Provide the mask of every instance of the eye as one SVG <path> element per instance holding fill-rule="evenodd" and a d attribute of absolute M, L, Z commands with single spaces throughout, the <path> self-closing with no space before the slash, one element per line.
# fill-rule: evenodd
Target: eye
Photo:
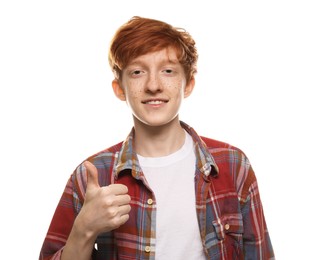
<path fill-rule="evenodd" d="M 172 75 L 171 76 L 175 74 L 177 72 L 173 69 L 168 68 L 170 69 L 165 69 L 161 72 L 165 74 L 166 75 L 170 75 L 168 76 Z"/>
<path fill-rule="evenodd" d="M 141 76 L 144 72 L 141 70 L 134 70 L 130 72 L 130 74 L 132 77 L 136 77 Z"/>

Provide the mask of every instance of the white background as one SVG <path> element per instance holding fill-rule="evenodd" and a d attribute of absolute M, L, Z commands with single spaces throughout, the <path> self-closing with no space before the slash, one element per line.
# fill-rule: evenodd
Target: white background
<path fill-rule="evenodd" d="M 88 156 L 122 140 L 127 136 L 132 124 L 130 113 L 126 105 L 115 98 L 111 89 L 112 74 L 107 64 L 107 53 L 109 42 L 116 29 L 134 15 L 156 18 L 186 29 L 196 39 L 199 55 L 198 71 L 196 88 L 192 96 L 185 100 L 180 118 L 195 128 L 200 134 L 230 143 L 242 149 L 250 159 L 256 173 L 269 229 L 277 259 L 306 259 L 309 245 L 309 145 L 309 119 L 310 55 L 310 12 L 308 1 L 249 1 L 144 1 L 49 1 L 35 0 L 21 1 L 8 0 L 0 2 L 0 116 L 1 203 L 0 222 L 1 242 L 0 259 L 38 259 L 40 249 L 56 206 L 70 174 L 79 163 Z"/>

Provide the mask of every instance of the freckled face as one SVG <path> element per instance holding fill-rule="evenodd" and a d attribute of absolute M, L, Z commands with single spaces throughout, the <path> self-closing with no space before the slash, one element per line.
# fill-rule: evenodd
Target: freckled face
<path fill-rule="evenodd" d="M 133 114 L 135 124 L 140 123 L 152 126 L 159 126 L 164 125 L 177 118 L 178 114 L 183 98 L 189 96 L 194 84 L 192 79 L 186 86 L 186 78 L 183 68 L 177 59 L 176 52 L 172 49 L 165 49 L 163 50 L 143 55 L 131 61 L 123 71 L 120 84 L 124 93 L 124 97 Z"/>

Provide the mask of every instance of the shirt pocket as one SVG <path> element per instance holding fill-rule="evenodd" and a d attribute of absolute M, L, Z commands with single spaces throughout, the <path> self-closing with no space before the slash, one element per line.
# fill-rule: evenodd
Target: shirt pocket
<path fill-rule="evenodd" d="M 220 243 L 224 248 L 225 255 L 232 257 L 229 259 L 237 259 L 234 257 L 239 257 L 238 259 L 243 259 L 242 255 L 243 239 L 243 233 L 244 231 L 242 215 L 237 213 L 235 214 L 230 214 L 224 215 L 217 219 L 212 222 L 216 236 Z"/>

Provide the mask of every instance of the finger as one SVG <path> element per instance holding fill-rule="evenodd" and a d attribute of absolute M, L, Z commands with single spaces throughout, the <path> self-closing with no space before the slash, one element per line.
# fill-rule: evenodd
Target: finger
<path fill-rule="evenodd" d="M 129 220 L 129 214 L 123 214 L 125 215 L 121 215 L 119 221 L 119 226 L 124 224 L 125 223 Z"/>
<path fill-rule="evenodd" d="M 119 214 L 120 216 L 128 214 L 131 210 L 131 206 L 128 204 L 126 205 L 119 206 Z"/>
<path fill-rule="evenodd" d="M 110 189 L 111 193 L 115 194 L 116 195 L 121 195 L 126 194 L 128 193 L 128 189 L 127 186 L 126 186 L 122 184 L 112 184 L 107 187 Z"/>
<path fill-rule="evenodd" d="M 130 196 L 127 194 L 123 195 L 116 195 L 114 198 L 114 205 L 120 206 L 125 205 L 129 205 L 129 204 L 131 200 Z"/>
<path fill-rule="evenodd" d="M 86 169 L 87 173 L 87 189 L 90 188 L 100 188 L 100 186 L 98 180 L 98 173 L 97 169 L 93 164 L 88 161 L 85 161 L 83 164 Z"/>
<path fill-rule="evenodd" d="M 121 206 L 124 205 L 128 205 L 130 203 L 131 199 L 129 195 L 127 194 L 125 195 L 117 195 L 115 199 L 117 200 L 117 205 Z"/>

